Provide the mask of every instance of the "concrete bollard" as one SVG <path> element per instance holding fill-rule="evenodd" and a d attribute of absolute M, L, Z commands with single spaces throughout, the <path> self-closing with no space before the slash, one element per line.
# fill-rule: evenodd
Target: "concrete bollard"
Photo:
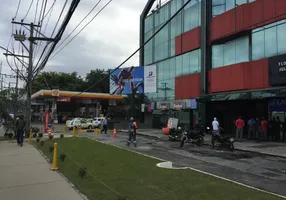
<path fill-rule="evenodd" d="M 56 171 L 54 170 L 58 170 L 57 163 L 57 143 L 54 143 L 53 159 L 52 166 L 51 170 Z"/>

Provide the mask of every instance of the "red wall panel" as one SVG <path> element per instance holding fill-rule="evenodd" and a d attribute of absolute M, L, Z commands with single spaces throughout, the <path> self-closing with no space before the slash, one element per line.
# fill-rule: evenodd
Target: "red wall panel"
<path fill-rule="evenodd" d="M 177 36 L 175 39 L 175 55 L 179 55 L 189 51 L 191 51 L 200 47 L 200 39 L 201 27 L 198 27 L 196 28 L 186 32 L 181 35 Z"/>
<path fill-rule="evenodd" d="M 258 0 L 251 3 L 241 5 L 218 16 L 213 18 L 211 24 L 211 40 L 213 41 L 242 31 L 251 30 L 282 19 L 286 19 L 286 1 L 282 0 Z"/>
<path fill-rule="evenodd" d="M 263 60 L 249 62 L 241 63 L 219 68 L 213 69 L 209 72 L 209 93 L 241 90 L 258 89 L 269 88 L 268 71 L 268 59 L 261 59 Z"/>
<path fill-rule="evenodd" d="M 200 96 L 200 82 L 201 76 L 200 78 L 200 73 L 196 73 L 198 74 L 193 74 L 184 76 L 176 77 L 175 80 L 175 100 L 184 99 L 194 98 Z"/>

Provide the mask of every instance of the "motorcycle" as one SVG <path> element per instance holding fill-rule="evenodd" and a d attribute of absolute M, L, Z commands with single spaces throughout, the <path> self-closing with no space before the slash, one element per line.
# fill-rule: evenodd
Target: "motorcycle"
<path fill-rule="evenodd" d="M 195 129 L 188 131 L 186 131 L 185 129 L 184 134 L 181 139 L 180 147 L 183 147 L 186 142 L 190 143 L 195 144 L 198 146 L 200 146 L 204 145 L 204 130 L 201 128 L 195 128 Z"/>
<path fill-rule="evenodd" d="M 170 141 L 173 141 L 180 140 L 182 136 L 183 132 L 181 128 L 182 127 L 178 127 L 178 129 L 174 128 L 170 129 L 169 138 Z"/>
<path fill-rule="evenodd" d="M 215 146 L 220 148 L 224 148 L 229 150 L 232 151 L 234 150 L 234 141 L 235 141 L 233 137 L 229 136 L 226 136 L 226 137 L 219 135 L 221 134 L 216 135 L 212 134 L 212 148 L 216 147 Z"/>

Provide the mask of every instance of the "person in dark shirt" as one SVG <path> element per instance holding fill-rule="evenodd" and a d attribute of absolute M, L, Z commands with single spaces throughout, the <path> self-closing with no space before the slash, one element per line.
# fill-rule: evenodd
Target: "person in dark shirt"
<path fill-rule="evenodd" d="M 281 125 L 282 123 L 278 115 L 276 118 L 276 128 L 275 137 L 275 141 L 279 141 L 280 140 L 281 130 Z"/>
<path fill-rule="evenodd" d="M 24 132 L 24 128 L 25 130 L 26 123 L 22 114 L 19 118 L 19 119 L 16 120 L 16 124 L 15 127 L 16 125 L 17 137 L 17 144 L 21 146 L 23 146 Z"/>
<path fill-rule="evenodd" d="M 128 147 L 130 145 L 132 138 L 133 140 L 134 145 L 136 148 L 137 144 L 136 138 L 137 132 L 137 124 L 133 117 L 130 118 L 129 127 L 129 138 L 127 143 Z"/>

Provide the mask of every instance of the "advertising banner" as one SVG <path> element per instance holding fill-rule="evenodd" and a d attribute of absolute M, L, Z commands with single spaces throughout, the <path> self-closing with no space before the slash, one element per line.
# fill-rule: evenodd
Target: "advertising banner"
<path fill-rule="evenodd" d="M 49 112 L 45 112 L 44 115 L 44 132 L 47 133 L 48 129 L 49 120 L 50 116 L 50 113 Z"/>
<path fill-rule="evenodd" d="M 285 54 L 283 55 L 282 55 L 271 57 L 268 59 L 269 71 L 269 85 L 273 86 L 286 85 L 286 54 Z"/>
<path fill-rule="evenodd" d="M 286 98 L 273 98 L 275 99 L 270 99 L 268 102 L 269 111 L 272 112 L 276 111 L 279 112 L 286 112 Z"/>
<path fill-rule="evenodd" d="M 115 70 L 110 76 L 110 94 L 115 95 L 123 95 L 135 93 L 144 93 L 144 67 L 141 66 L 137 67 L 131 66 L 133 67 L 128 68 L 124 68 Z"/>
<path fill-rule="evenodd" d="M 144 66 L 144 92 L 147 93 L 153 93 L 157 92 L 157 81 L 156 76 L 157 78 L 156 71 L 156 65 L 150 65 L 148 66 Z"/>

